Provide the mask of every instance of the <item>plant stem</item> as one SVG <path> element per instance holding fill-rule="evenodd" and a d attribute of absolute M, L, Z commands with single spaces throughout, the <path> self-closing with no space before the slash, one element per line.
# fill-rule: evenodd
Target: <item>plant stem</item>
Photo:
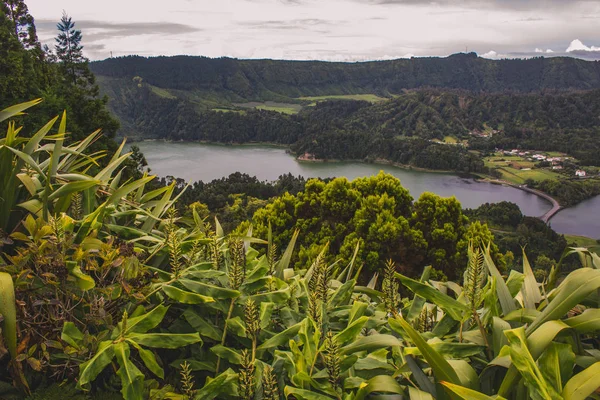
<path fill-rule="evenodd" d="M 226 338 L 227 330 L 227 322 L 231 317 L 233 310 L 235 302 L 235 298 L 230 300 L 231 301 L 227 317 L 225 321 L 222 337 L 221 341 L 221 345 L 224 346 Z M 215 371 L 215 377 L 218 375 L 220 366 L 221 357 L 219 356 L 218 355 Z M 253 352 L 254 354 L 254 350 L 253 348 Z M 254 360 L 254 356 L 253 354 L 253 358 Z"/>
<path fill-rule="evenodd" d="M 488 341 L 486 332 L 480 319 L 476 311 L 477 310 L 473 310 L 473 316 L 479 328 L 481 334 L 484 340 L 487 350 L 487 354 L 489 359 L 491 360 L 493 359 L 493 355 L 492 350 Z"/>

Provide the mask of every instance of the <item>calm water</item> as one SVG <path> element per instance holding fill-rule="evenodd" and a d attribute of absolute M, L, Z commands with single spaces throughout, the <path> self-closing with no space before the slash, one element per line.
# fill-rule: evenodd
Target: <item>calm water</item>
<path fill-rule="evenodd" d="M 313 177 L 331 177 L 344 176 L 350 179 L 377 174 L 381 170 L 396 176 L 409 191 L 414 198 L 418 198 L 423 192 L 429 191 L 444 197 L 455 196 L 465 208 L 475 208 L 486 202 L 510 201 L 518 204 L 524 214 L 532 216 L 541 216 L 552 207 L 550 203 L 534 195 L 514 188 L 486 183 L 479 183 L 450 174 L 413 171 L 390 166 L 359 163 L 354 162 L 324 163 L 298 162 L 282 148 L 259 146 L 229 146 L 192 143 L 173 143 L 157 141 L 136 143 L 144 154 L 153 173 L 162 176 L 175 176 L 191 181 L 201 180 L 206 182 L 240 171 L 267 181 L 275 180 L 284 173 L 291 173 L 296 176 Z"/>
<path fill-rule="evenodd" d="M 550 224 L 553 229 L 560 233 L 586 236 L 593 238 L 600 238 L 600 196 L 584 201 L 573 207 L 562 210 L 550 220 Z"/>

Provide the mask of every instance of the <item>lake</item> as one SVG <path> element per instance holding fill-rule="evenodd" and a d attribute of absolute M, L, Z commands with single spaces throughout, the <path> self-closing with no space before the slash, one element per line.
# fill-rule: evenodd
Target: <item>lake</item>
<path fill-rule="evenodd" d="M 425 172 L 405 169 L 392 166 L 351 162 L 320 163 L 314 162 L 299 162 L 282 148 L 256 145 L 232 146 L 183 142 L 147 141 L 136 143 L 144 154 L 153 173 L 159 176 L 175 176 L 190 181 L 202 180 L 206 182 L 227 176 L 232 173 L 240 171 L 267 181 L 276 180 L 281 174 L 290 173 L 307 177 L 333 177 L 342 176 L 352 179 L 359 177 L 375 175 L 381 170 L 396 176 L 416 200 L 423 192 L 432 192 L 444 197 L 455 196 L 465 208 L 475 208 L 484 203 L 508 201 L 518 204 L 524 214 L 530 216 L 541 216 L 551 208 L 551 204 L 542 198 L 515 188 L 487 183 L 477 182 L 450 174 Z M 589 218 L 583 210 L 589 211 L 590 207 L 600 210 L 600 198 L 595 198 L 576 207 L 562 211 L 551 220 L 552 227 L 559 232 L 595 237 L 599 236 L 600 218 L 596 212 L 595 218 Z"/>

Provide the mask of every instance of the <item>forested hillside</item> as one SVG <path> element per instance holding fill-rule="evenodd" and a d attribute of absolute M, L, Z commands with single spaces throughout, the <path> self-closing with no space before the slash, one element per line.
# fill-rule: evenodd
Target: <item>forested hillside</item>
<path fill-rule="evenodd" d="M 259 101 L 308 96 L 339 94 L 372 93 L 383 95 L 400 93 L 404 89 L 426 87 L 455 88 L 477 91 L 495 92 L 504 91 L 533 92 L 548 89 L 588 89 L 600 87 L 600 62 L 592 62 L 569 58 L 538 58 L 526 60 L 491 60 L 480 58 L 474 53 L 453 55 L 446 58 L 419 58 L 357 63 L 340 63 L 309 61 L 243 60 L 225 58 L 214 59 L 188 56 L 143 58 L 135 56 L 109 59 L 92 64 L 92 69 L 97 75 L 128 80 L 139 76 L 152 85 L 162 88 L 186 91 L 212 93 L 227 97 Z"/>

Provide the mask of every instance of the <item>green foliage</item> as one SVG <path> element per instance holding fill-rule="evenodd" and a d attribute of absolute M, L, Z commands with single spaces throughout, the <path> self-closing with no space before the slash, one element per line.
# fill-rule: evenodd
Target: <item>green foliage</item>
<path fill-rule="evenodd" d="M 192 208 L 192 215 L 179 217 L 175 210 L 174 185 L 144 192 L 150 177 L 121 181 L 120 168 L 127 158 L 118 151 L 102 170 L 91 175 L 81 165 L 90 165 L 85 142 L 75 152 L 64 146 L 29 145 L 37 139 L 22 139 L 16 152 L 9 150 L 11 166 L 22 160 L 21 170 L 3 169 L 0 175 L 13 176 L 30 167 L 31 178 L 43 182 L 37 190 L 27 191 L 28 179 L 15 185 L 24 193 L 23 201 L 39 200 L 41 212 L 26 210 L 10 233 L 13 243 L 3 246 L 3 272 L 10 273 L 17 304 L 17 355 L 6 370 L 22 392 L 43 389 L 43 381 L 60 375 L 90 394 L 119 391 L 124 399 L 280 398 L 281 394 L 298 399 L 364 399 L 385 393 L 413 398 L 502 398 L 534 398 L 585 399 L 597 389 L 599 324 L 597 308 L 600 283 L 599 256 L 584 249 L 572 249 L 566 256 L 577 253 L 584 266 L 568 274 L 556 288 L 554 278 L 539 284 L 525 256 L 521 274 L 513 270 L 506 280 L 494 263 L 491 245 L 479 243 L 487 237 L 481 226 L 476 226 L 470 247 L 467 222 L 455 200 L 449 201 L 427 194 L 415 204 L 397 180 L 383 174 L 349 183 L 341 178 L 328 183 L 310 180 L 305 191 L 274 202 L 270 222 L 265 223 L 264 241 L 253 236 L 262 227 L 227 234 L 216 218 L 211 226 Z M 361 251 L 355 240 L 351 256 L 336 255 L 333 250 L 342 248 L 345 236 L 337 230 L 345 226 L 348 217 L 365 242 L 378 240 L 364 220 L 374 224 L 386 220 L 386 228 L 377 231 L 383 241 L 387 230 L 397 229 L 388 222 L 404 220 L 409 230 L 418 225 L 431 230 L 421 233 L 453 259 L 463 240 L 467 242 L 465 285 L 430 279 L 431 268 L 425 268 L 419 281 L 396 272 L 393 262 L 388 262 L 380 285 L 376 276 L 365 286 L 356 285 L 362 264 L 380 250 Z M 46 161 L 24 156 L 27 146 L 52 150 Z M 78 220 L 67 213 L 74 211 L 68 202 L 77 194 L 82 197 Z M 295 247 L 308 263 L 294 267 L 292 261 Z M 332 236 L 319 244 L 317 223 Z M 289 225 L 285 243 L 278 215 Z M 301 221 L 299 234 L 293 219 Z M 311 236 L 313 247 L 301 235 Z M 380 256 L 390 258 L 385 248 Z"/>

